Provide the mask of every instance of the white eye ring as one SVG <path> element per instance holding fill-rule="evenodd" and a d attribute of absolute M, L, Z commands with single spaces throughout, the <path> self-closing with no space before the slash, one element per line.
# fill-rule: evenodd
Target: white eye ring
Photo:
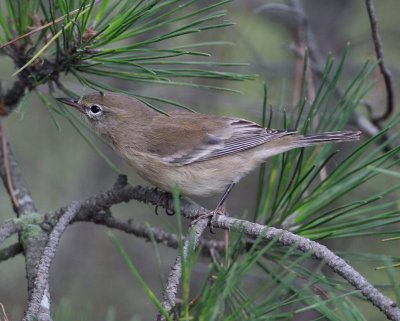
<path fill-rule="evenodd" d="M 103 109 L 100 105 L 96 104 L 91 104 L 88 110 L 88 114 L 91 116 L 97 117 L 101 115 L 103 113 Z"/>

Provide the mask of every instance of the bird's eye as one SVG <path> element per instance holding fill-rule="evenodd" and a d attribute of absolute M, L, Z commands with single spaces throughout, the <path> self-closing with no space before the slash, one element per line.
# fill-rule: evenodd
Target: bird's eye
<path fill-rule="evenodd" d="M 93 116 L 97 116 L 101 115 L 102 111 L 103 111 L 101 106 L 97 105 L 98 104 L 94 104 L 90 106 L 89 113 L 90 114 Z"/>

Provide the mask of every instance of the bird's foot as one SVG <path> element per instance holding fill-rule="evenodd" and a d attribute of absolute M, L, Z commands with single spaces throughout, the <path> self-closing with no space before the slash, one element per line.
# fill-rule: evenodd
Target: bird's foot
<path fill-rule="evenodd" d="M 172 209 L 168 208 L 169 202 L 172 197 L 173 196 L 169 193 L 162 190 L 157 187 L 156 186 L 153 190 L 161 194 L 159 200 L 159 204 L 155 206 L 155 214 L 158 215 L 159 215 L 159 207 L 162 207 L 167 215 L 170 216 L 171 216 L 175 215 L 175 211 Z"/>
<path fill-rule="evenodd" d="M 202 214 L 200 214 L 197 218 L 192 221 L 190 225 L 192 226 L 201 220 L 206 219 L 208 219 L 210 227 L 210 232 L 214 234 L 215 234 L 212 224 L 213 219 L 217 216 L 215 215 L 225 215 L 225 213 L 221 206 L 218 206 L 215 210 Z"/>

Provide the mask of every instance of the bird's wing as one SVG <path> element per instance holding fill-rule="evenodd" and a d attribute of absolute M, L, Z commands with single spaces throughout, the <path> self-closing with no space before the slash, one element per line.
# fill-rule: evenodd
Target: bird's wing
<path fill-rule="evenodd" d="M 154 119 L 151 125 L 150 137 L 146 137 L 150 147 L 149 152 L 154 153 L 161 157 L 164 162 L 178 166 L 182 166 L 221 157 L 250 149 L 280 137 L 294 134 L 294 131 L 267 129 L 253 122 L 236 118 L 219 117 L 206 115 L 180 112 L 171 113 L 170 121 L 159 118 L 167 116 L 160 116 Z"/>

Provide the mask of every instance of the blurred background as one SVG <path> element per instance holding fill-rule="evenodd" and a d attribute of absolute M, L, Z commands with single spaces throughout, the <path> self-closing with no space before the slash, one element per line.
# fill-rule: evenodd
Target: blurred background
<path fill-rule="evenodd" d="M 282 1 L 246 1 L 227 2 L 228 19 L 236 24 L 231 27 L 190 35 L 192 42 L 216 40 L 231 42 L 235 45 L 210 48 L 213 60 L 248 63 L 248 66 L 234 67 L 238 72 L 259 75 L 255 81 L 229 83 L 229 87 L 241 92 L 240 94 L 167 86 L 146 85 L 98 78 L 119 88 L 145 95 L 155 91 L 163 97 L 180 100 L 197 111 L 214 114 L 241 117 L 260 122 L 263 97 L 263 82 L 268 86 L 268 102 L 274 110 L 274 126 L 281 126 L 282 110 L 276 107 L 281 104 L 290 112 L 296 97 L 296 69 L 302 60 L 293 44 L 297 42 L 298 33 L 297 24 L 291 15 L 271 7 L 263 11 L 263 6 Z M 19 163 L 38 209 L 42 213 L 52 211 L 75 200 L 79 200 L 105 190 L 115 182 L 116 175 L 71 126 L 68 122 L 59 117 L 62 131 L 58 131 L 47 110 L 34 95 L 28 95 L 13 114 L 4 120 L 5 132 Z M 107 228 L 87 223 L 72 224 L 64 235 L 51 270 L 51 292 L 55 307 L 71 308 L 76 321 L 81 314 L 92 320 L 105 320 L 115 315 L 117 320 L 146 320 L 154 317 L 155 309 L 131 275 L 106 233 Z M 303 4 L 313 39 L 323 63 L 329 54 L 340 58 L 349 43 L 350 48 L 341 83 L 345 87 L 367 59 L 375 59 L 371 38 L 371 33 L 364 0 L 305 0 Z M 395 0 L 375 1 L 378 25 L 384 46 L 386 62 L 392 73 L 397 94 L 399 81 L 400 35 L 399 22 L 400 2 Z M 6 306 L 9 320 L 19 320 L 26 303 L 26 284 L 23 258 L 19 256 L 0 264 L 0 302 Z M 150 244 L 138 238 L 115 231 L 142 275 L 157 295 L 161 294 L 160 273 Z M 113 213 L 120 218 L 131 218 L 136 222 L 144 222 L 175 231 L 177 218 L 164 215 L 156 216 L 153 207 L 136 202 L 113 207 Z M 238 216 L 255 211 L 256 172 L 237 184 L 229 199 L 228 205 L 231 215 Z M 396 254 L 396 243 L 382 246 L 378 239 L 370 238 L 367 243 L 364 239 L 353 239 L 328 245 L 343 252 L 352 250 Z M 148 185 L 108 147 L 97 140 L 101 148 L 129 178 L 131 184 Z M 376 70 L 376 84 L 368 96 L 378 115 L 383 112 L 386 103 L 383 82 Z M 5 88 L 13 82 L 11 75 L 16 70 L 8 58 L 0 56 L 0 80 Z M 4 187 L 0 185 L 0 222 L 14 216 L 9 198 Z M 162 272 L 166 276 L 175 259 L 176 251 L 160 245 Z M 371 280 L 379 283 L 386 279 L 386 275 L 375 272 L 372 265 L 355 266 Z M 394 179 L 386 177 L 355 192 L 361 194 L 393 184 Z M 207 270 L 207 261 L 196 265 L 195 273 L 199 276 L 193 283 L 194 289 L 199 286 Z M 219 197 L 211 197 L 206 199 L 195 199 L 203 206 L 213 209 Z M 62 81 L 64 85 L 79 92 L 82 87 L 72 78 L 65 77 Z M 381 320 L 382 316 L 366 304 L 365 309 L 370 309 L 370 320 Z M 342 154 L 349 152 L 349 146 L 339 146 Z M 197 1 L 200 7 L 213 1 Z M 39 89 L 46 95 L 49 89 L 44 86 Z M 15 242 L 12 238 L 5 245 Z"/>

